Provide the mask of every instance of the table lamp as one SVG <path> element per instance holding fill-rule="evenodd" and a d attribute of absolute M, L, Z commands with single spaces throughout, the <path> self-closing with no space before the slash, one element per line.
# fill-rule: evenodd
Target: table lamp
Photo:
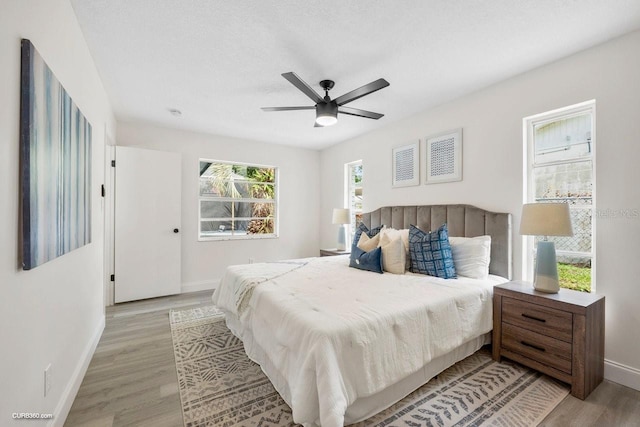
<path fill-rule="evenodd" d="M 345 229 L 344 225 L 350 223 L 350 214 L 349 209 L 343 208 L 334 208 L 333 211 L 332 224 L 339 224 L 337 250 L 342 251 L 346 250 L 346 236 Z"/>
<path fill-rule="evenodd" d="M 548 241 L 547 236 L 573 236 L 568 203 L 531 203 L 523 205 L 520 227 L 520 235 L 544 236 L 544 239 L 537 243 L 537 249 L 534 282 L 533 288 L 539 291 L 549 293 L 559 293 L 559 287 L 556 254 L 554 242 Z"/>

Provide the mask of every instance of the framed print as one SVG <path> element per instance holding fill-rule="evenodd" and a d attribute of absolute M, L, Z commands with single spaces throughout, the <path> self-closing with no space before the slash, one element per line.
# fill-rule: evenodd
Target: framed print
<path fill-rule="evenodd" d="M 414 143 L 398 147 L 392 149 L 392 187 L 402 187 L 419 185 L 420 174 L 419 173 L 419 142 Z"/>
<path fill-rule="evenodd" d="M 425 184 L 431 184 L 458 181 L 462 181 L 462 128 L 427 137 L 425 143 Z"/>
<path fill-rule="evenodd" d="M 21 196 L 22 228 L 22 265 L 24 270 L 28 270 L 85 245 L 91 243 L 91 167 L 92 155 L 91 148 L 92 130 L 91 125 L 67 93 L 30 41 L 22 39 L 20 143 Z"/>

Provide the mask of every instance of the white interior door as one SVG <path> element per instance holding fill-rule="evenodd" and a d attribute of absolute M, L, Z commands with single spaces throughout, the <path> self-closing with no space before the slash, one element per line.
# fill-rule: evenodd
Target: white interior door
<path fill-rule="evenodd" d="M 114 266 L 114 251 L 115 231 L 114 227 L 115 185 L 115 168 L 111 167 L 112 160 L 115 160 L 115 146 L 112 139 L 108 137 L 108 133 L 105 129 L 105 136 L 106 140 L 105 147 L 105 180 L 103 197 L 104 209 L 104 246 L 105 250 L 104 257 L 104 302 L 106 306 L 110 306 L 114 304 L 114 283 L 110 280 L 111 275 L 115 273 Z"/>
<path fill-rule="evenodd" d="M 181 287 L 181 236 L 180 232 L 181 202 L 181 158 L 179 153 L 166 152 L 128 147 L 116 146 L 115 176 L 115 303 L 180 293 Z"/>

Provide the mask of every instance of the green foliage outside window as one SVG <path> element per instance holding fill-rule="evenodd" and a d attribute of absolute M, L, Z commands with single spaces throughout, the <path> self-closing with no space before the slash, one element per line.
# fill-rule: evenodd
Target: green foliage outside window
<path fill-rule="evenodd" d="M 200 190 L 201 216 L 200 231 L 202 237 L 230 235 L 275 234 L 276 192 L 276 168 L 200 160 Z"/>
<path fill-rule="evenodd" d="M 560 285 L 563 288 L 571 289 L 586 292 L 590 292 L 591 288 L 591 268 L 587 267 L 570 264 L 558 263 L 558 273 Z"/>

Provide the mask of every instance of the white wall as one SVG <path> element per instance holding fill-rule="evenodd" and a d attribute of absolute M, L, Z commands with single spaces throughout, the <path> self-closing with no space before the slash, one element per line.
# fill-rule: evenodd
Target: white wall
<path fill-rule="evenodd" d="M 183 291 L 214 288 L 228 265 L 248 263 L 251 257 L 257 262 L 313 256 L 317 256 L 319 252 L 319 151 L 309 150 L 219 136 L 162 128 L 151 125 L 118 122 L 117 145 L 132 146 L 168 151 L 180 152 L 182 156 L 182 277 Z M 279 167 L 279 212 L 280 216 L 279 237 L 275 239 L 218 241 L 198 242 L 198 212 L 199 158 L 271 165 Z"/>
<path fill-rule="evenodd" d="M 523 185 L 523 142 L 522 119 L 528 116 L 596 98 L 596 192 L 598 212 L 640 209 L 640 78 L 640 32 L 636 32 L 532 71 L 444 105 L 424 112 L 375 132 L 345 142 L 325 150 L 321 154 L 321 175 L 323 179 L 320 218 L 323 245 L 331 245 L 335 231 L 328 219 L 331 209 L 343 203 L 343 164 L 362 157 L 364 168 L 364 210 L 369 211 L 382 206 L 397 205 L 467 203 L 491 210 L 509 212 L 514 215 L 514 277 L 521 277 L 522 244 L 518 235 Z M 636 338 L 640 329 L 640 291 L 635 266 L 640 255 L 640 217 L 600 217 L 596 222 L 597 292 L 606 296 L 606 377 L 640 390 L 640 340 Z M 463 127 L 463 182 L 391 189 L 391 151 L 393 147 L 458 127 Z"/>
<path fill-rule="evenodd" d="M 0 425 L 13 424 L 11 413 L 16 412 L 55 413 L 54 424 L 61 425 L 64 421 L 104 324 L 103 291 L 103 240 L 102 203 L 99 190 L 104 175 L 103 160 L 105 127 L 115 135 L 115 122 L 110 105 L 70 4 L 67 0 L 3 0 L 0 15 L 0 116 L 0 338 L 2 344 L 0 370 Z M 93 127 L 92 196 L 92 243 L 29 271 L 22 271 L 19 265 L 18 241 L 19 231 L 19 148 L 20 98 L 20 38 L 29 38 Z M 52 364 L 52 389 L 47 398 L 43 397 L 43 372 L 48 363 Z M 16 425 L 26 423 L 19 420 Z"/>

